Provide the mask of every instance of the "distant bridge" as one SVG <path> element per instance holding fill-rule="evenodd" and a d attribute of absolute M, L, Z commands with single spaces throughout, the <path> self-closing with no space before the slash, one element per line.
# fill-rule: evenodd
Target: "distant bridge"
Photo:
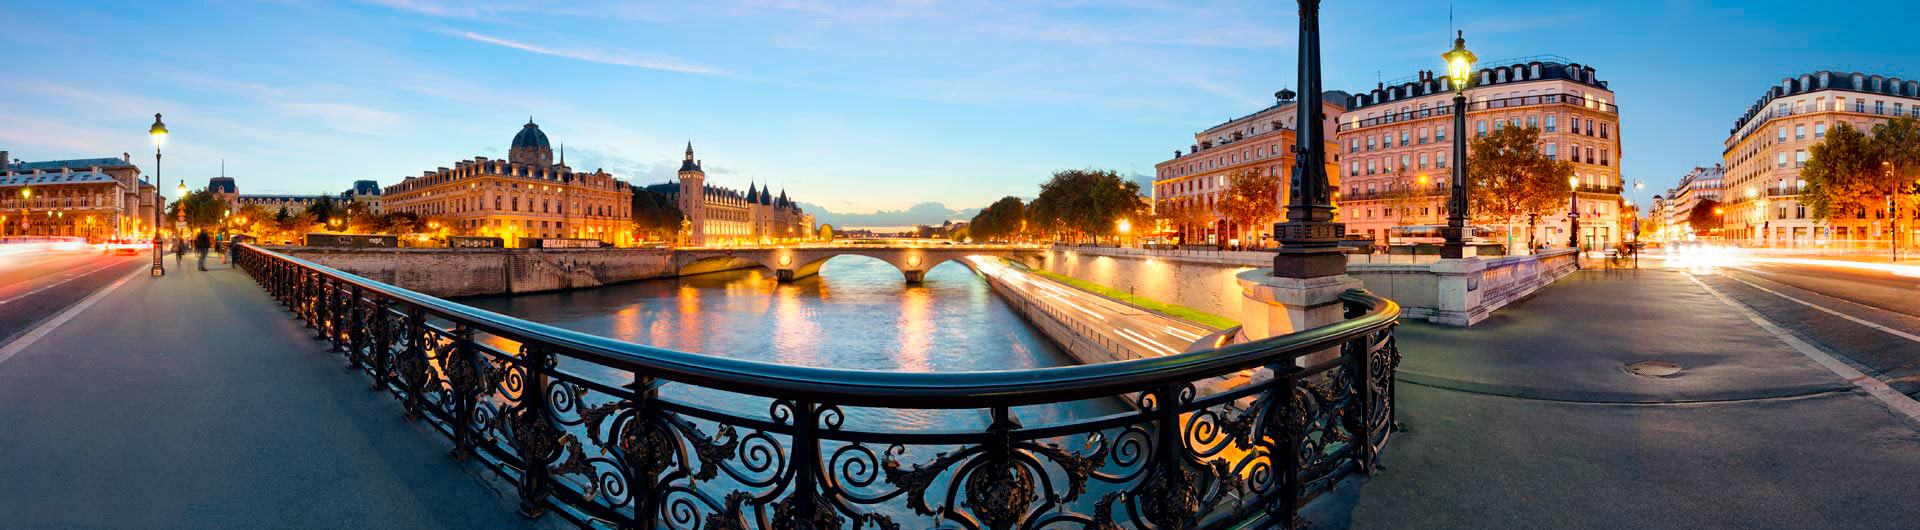
<path fill-rule="evenodd" d="M 838 256 L 853 255 L 872 257 L 894 265 L 911 284 L 923 281 L 925 271 L 944 262 L 977 255 L 1011 257 L 1023 254 L 1037 254 L 1045 250 L 1038 247 L 1003 245 L 817 245 L 790 247 L 750 247 L 686 248 L 675 250 L 672 258 L 674 270 L 681 275 L 740 268 L 755 264 L 774 270 L 778 281 L 785 282 L 817 274 L 821 266 L 830 259 Z"/>

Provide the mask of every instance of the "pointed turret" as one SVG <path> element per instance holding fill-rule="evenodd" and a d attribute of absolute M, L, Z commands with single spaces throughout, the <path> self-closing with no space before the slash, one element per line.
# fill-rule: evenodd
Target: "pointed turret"
<path fill-rule="evenodd" d="M 687 145 L 682 165 L 679 172 L 694 172 L 703 173 L 699 164 L 694 157 L 694 152 L 690 140 Z"/>

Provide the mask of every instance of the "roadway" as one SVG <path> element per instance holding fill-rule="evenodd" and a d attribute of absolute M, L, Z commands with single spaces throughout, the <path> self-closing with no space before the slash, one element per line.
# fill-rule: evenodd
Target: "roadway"
<path fill-rule="evenodd" d="M 1871 375 L 1908 396 L 1920 395 L 1920 267 L 1840 260 L 1808 259 L 1735 258 L 1705 270 L 1694 270 L 1697 278 L 1815 346 L 1841 358 L 1866 375 Z"/>
<path fill-rule="evenodd" d="M 23 244 L 0 247 L 0 344 L 3 344 L 116 280 L 150 263 L 149 255 L 143 252 L 136 255 L 110 255 L 89 247 L 69 250 L 57 249 L 48 246 Z"/>
<path fill-rule="evenodd" d="M 1216 331 L 1184 320 L 1146 311 L 1108 298 L 1062 284 L 1003 264 L 997 257 L 974 256 L 967 259 L 973 262 L 976 269 L 1001 279 L 1005 285 L 1058 310 L 1055 314 L 1074 321 L 1078 328 L 1093 332 L 1103 344 L 1122 348 L 1138 357 L 1148 357 L 1170 355 L 1184 352 L 1197 341 Z"/>

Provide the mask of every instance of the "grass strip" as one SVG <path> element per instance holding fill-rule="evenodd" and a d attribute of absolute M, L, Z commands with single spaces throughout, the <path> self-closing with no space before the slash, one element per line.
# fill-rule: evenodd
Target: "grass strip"
<path fill-rule="evenodd" d="M 1186 307 L 1162 302 L 1059 274 L 1018 265 L 1022 269 L 1034 274 L 1109 298 L 1217 329 L 1225 329 L 1241 325 L 1232 319 Z"/>

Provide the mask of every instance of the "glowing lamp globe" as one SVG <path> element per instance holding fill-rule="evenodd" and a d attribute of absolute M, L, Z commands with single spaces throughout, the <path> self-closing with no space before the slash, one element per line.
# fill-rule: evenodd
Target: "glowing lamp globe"
<path fill-rule="evenodd" d="M 1463 31 L 1456 39 L 1453 49 L 1442 55 L 1447 64 L 1449 77 L 1452 81 L 1453 87 L 1456 91 L 1464 91 L 1467 84 L 1477 57 L 1464 46 Z"/>

